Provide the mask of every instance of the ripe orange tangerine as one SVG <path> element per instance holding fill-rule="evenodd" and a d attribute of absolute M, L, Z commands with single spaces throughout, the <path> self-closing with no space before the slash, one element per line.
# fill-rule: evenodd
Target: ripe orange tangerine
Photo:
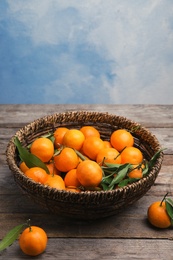
<path fill-rule="evenodd" d="M 85 188 L 90 187 L 97 187 L 100 183 L 102 179 L 102 175 L 103 176 L 101 167 L 94 161 L 90 160 L 85 160 L 78 165 L 76 174 L 79 181 Z"/>
<path fill-rule="evenodd" d="M 55 166 L 59 171 L 63 172 L 67 172 L 77 167 L 77 166 L 79 162 L 79 158 L 76 153 L 72 148 L 66 147 L 62 149 L 62 150 L 59 155 L 54 156 L 54 160 Z"/>
<path fill-rule="evenodd" d="M 65 127 L 59 127 L 55 130 L 54 135 L 54 139 L 55 137 L 54 144 L 56 148 L 59 148 L 60 145 L 62 145 L 64 136 L 65 134 L 69 129 Z"/>
<path fill-rule="evenodd" d="M 128 177 L 130 178 L 134 178 L 141 179 L 143 177 L 142 168 L 138 168 L 140 169 L 136 168 L 132 170 L 128 173 Z"/>
<path fill-rule="evenodd" d="M 151 204 L 148 209 L 147 216 L 150 223 L 154 226 L 160 228 L 167 228 L 171 226 L 171 220 L 166 210 L 166 205 L 165 201 L 158 201 Z"/>
<path fill-rule="evenodd" d="M 121 156 L 119 152 L 114 148 L 105 148 L 101 149 L 98 153 L 96 158 L 96 162 L 100 165 L 103 165 L 104 163 L 121 164 Z"/>
<path fill-rule="evenodd" d="M 126 147 L 130 147 L 134 145 L 134 139 L 131 133 L 124 129 L 117 129 L 119 130 L 115 130 L 111 135 L 110 140 L 112 146 L 120 152 Z"/>
<path fill-rule="evenodd" d="M 54 162 L 49 162 L 51 163 L 46 163 L 46 165 L 48 169 L 50 174 L 55 175 L 53 174 L 59 175 L 62 173 L 59 171 L 58 170 L 55 166 Z"/>
<path fill-rule="evenodd" d="M 19 241 L 19 245 L 22 251 L 27 255 L 32 256 L 36 256 L 44 252 L 46 248 L 47 244 L 47 235 L 45 231 L 41 228 L 36 226 L 30 226 L 25 229 L 20 236 Z"/>
<path fill-rule="evenodd" d="M 55 188 L 59 190 L 65 190 L 66 188 L 65 189 L 65 184 L 63 178 L 61 176 L 57 175 L 49 175 L 47 181 L 46 180 L 45 185 L 47 185 L 53 188 Z"/>
<path fill-rule="evenodd" d="M 47 180 L 49 175 L 47 174 L 45 170 L 39 167 L 31 167 L 33 168 L 29 168 L 25 173 L 25 175 L 29 178 L 33 179 L 34 181 L 39 182 L 42 184 L 44 184 Z"/>
<path fill-rule="evenodd" d="M 25 164 L 24 160 L 23 162 L 21 162 L 19 166 L 20 169 L 24 174 L 26 171 L 27 170 L 30 168 Z"/>
<path fill-rule="evenodd" d="M 81 185 L 77 177 L 76 171 L 78 170 L 75 169 L 71 169 L 73 170 L 68 171 L 65 176 L 64 179 L 65 185 L 66 187 L 70 186 L 77 187 L 81 186 Z"/>
<path fill-rule="evenodd" d="M 36 156 L 41 160 L 44 162 L 48 162 L 53 156 L 54 152 L 54 146 L 51 140 L 45 137 L 41 137 L 37 139 L 31 144 L 30 151 L 30 152 Z"/>
<path fill-rule="evenodd" d="M 87 138 L 86 138 L 83 144 L 82 150 L 86 156 L 93 160 L 96 160 L 97 155 L 100 150 L 104 148 L 104 143 L 102 139 L 98 137 L 92 136 Z"/>
<path fill-rule="evenodd" d="M 80 130 L 76 129 L 72 129 L 68 130 L 65 134 L 63 139 L 63 143 L 61 143 L 65 146 L 76 149 L 76 150 L 80 150 L 82 147 L 83 143 L 85 139 L 85 136 L 84 135 Z"/>
<path fill-rule="evenodd" d="M 143 155 L 142 153 L 138 148 L 134 147 L 126 147 L 121 153 L 121 162 L 122 164 L 127 163 L 136 164 L 140 164 L 143 160 Z"/>
<path fill-rule="evenodd" d="M 95 136 L 100 137 L 100 133 L 95 127 L 91 126 L 84 126 L 80 128 L 80 131 L 84 134 L 85 138 L 87 138 L 91 136 Z"/>
<path fill-rule="evenodd" d="M 110 142 L 110 141 L 103 140 L 105 148 L 111 148 L 112 146 Z"/>

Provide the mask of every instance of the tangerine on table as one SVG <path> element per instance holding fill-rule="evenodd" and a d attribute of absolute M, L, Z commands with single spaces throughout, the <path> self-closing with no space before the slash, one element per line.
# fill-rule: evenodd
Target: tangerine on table
<path fill-rule="evenodd" d="M 102 171 L 101 167 L 94 161 L 90 160 L 85 160 L 78 165 L 76 173 L 79 181 L 82 185 L 83 186 L 87 188 L 88 187 L 97 187 L 100 183 L 102 179 L 103 174 Z"/>
<path fill-rule="evenodd" d="M 76 149 L 76 150 L 80 150 L 82 147 L 83 143 L 85 139 L 85 136 L 84 135 L 80 130 L 76 129 L 72 129 L 68 130 L 65 134 L 63 139 L 63 143 L 61 143 L 65 146 Z"/>
<path fill-rule="evenodd" d="M 82 149 L 82 150 L 86 156 L 93 160 L 96 160 L 97 155 L 100 150 L 104 148 L 104 143 L 102 139 L 98 137 L 92 136 L 87 138 L 86 138 L 83 144 Z"/>
<path fill-rule="evenodd" d="M 19 245 L 21 249 L 23 252 L 24 253 L 30 256 L 36 256 L 44 252 L 46 248 L 47 244 L 47 235 L 45 231 L 41 228 L 36 226 L 30 226 L 25 229 L 20 236 L 19 241 Z"/>
<path fill-rule="evenodd" d="M 70 186 L 77 187 L 81 186 L 81 185 L 77 177 L 76 170 L 77 172 L 77 169 L 73 169 L 69 171 L 68 171 L 65 176 L 64 179 L 65 185 L 66 187 Z"/>
<path fill-rule="evenodd" d="M 141 151 L 136 147 L 126 147 L 121 153 L 121 163 L 123 164 L 127 163 L 134 164 L 140 164 L 143 160 L 143 155 Z"/>
<path fill-rule="evenodd" d="M 42 184 L 44 184 L 47 180 L 49 175 L 47 174 L 45 170 L 39 167 L 31 167 L 33 168 L 29 168 L 25 173 L 25 175 L 29 178 L 33 179 L 33 180 Z"/>
<path fill-rule="evenodd" d="M 100 137 L 100 133 L 95 127 L 91 126 L 84 126 L 80 128 L 80 131 L 84 134 L 85 138 L 87 138 L 91 136 L 95 136 Z"/>
<path fill-rule="evenodd" d="M 147 216 L 150 223 L 154 226 L 160 228 L 167 228 L 171 226 L 171 220 L 166 210 L 166 205 L 165 201 L 158 201 L 151 204 L 148 209 Z"/>
<path fill-rule="evenodd" d="M 72 148 L 66 147 L 62 149 L 62 150 L 59 155 L 54 156 L 54 160 L 55 166 L 59 171 L 63 172 L 67 172 L 71 170 L 72 169 L 76 168 L 79 162 L 79 158 L 76 153 Z"/>
<path fill-rule="evenodd" d="M 54 142 L 55 148 L 59 148 L 60 145 L 62 145 L 64 136 L 65 134 L 69 129 L 65 127 L 58 127 L 54 132 L 54 138 L 55 138 Z"/>
<path fill-rule="evenodd" d="M 30 148 L 30 152 L 36 156 L 41 160 L 44 162 L 48 162 L 53 156 L 54 152 L 54 146 L 51 140 L 45 137 L 41 137 L 33 141 Z"/>
<path fill-rule="evenodd" d="M 112 146 L 120 152 L 126 147 L 130 147 L 134 145 L 134 139 L 131 133 L 124 129 L 117 129 L 119 130 L 115 130 L 111 135 L 110 140 Z"/>
<path fill-rule="evenodd" d="M 66 188 L 65 189 L 65 184 L 63 178 L 61 176 L 57 175 L 49 175 L 47 181 L 46 180 L 45 185 L 47 185 L 53 188 L 55 188 L 59 190 L 65 190 Z"/>
<path fill-rule="evenodd" d="M 121 154 L 114 148 L 105 148 L 101 149 L 98 153 L 96 158 L 96 162 L 100 165 L 102 165 L 104 161 L 105 164 L 106 163 L 121 164 Z"/>

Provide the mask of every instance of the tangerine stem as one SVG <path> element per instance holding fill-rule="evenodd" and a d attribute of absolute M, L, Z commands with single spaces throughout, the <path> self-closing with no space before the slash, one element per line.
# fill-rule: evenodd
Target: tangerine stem
<path fill-rule="evenodd" d="M 32 230 L 30 221 L 32 220 L 28 219 L 27 221 L 28 229 L 29 227 L 29 232 L 33 231 Z"/>
<path fill-rule="evenodd" d="M 160 204 L 160 206 L 162 206 L 162 202 L 163 203 L 165 199 L 168 194 L 168 191 L 164 196 Z"/>

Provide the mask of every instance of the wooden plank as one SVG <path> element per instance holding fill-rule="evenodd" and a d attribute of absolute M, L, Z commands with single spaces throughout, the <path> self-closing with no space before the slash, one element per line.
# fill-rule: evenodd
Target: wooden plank
<path fill-rule="evenodd" d="M 84 104 L 85 105 L 80 104 L 76 105 L 77 104 L 73 104 L 41 105 L 35 105 L 0 105 L 0 123 L 1 127 L 6 126 L 13 126 L 13 123 L 15 123 L 15 127 L 20 127 L 34 120 L 44 116 L 56 113 L 64 112 L 69 111 L 81 111 L 79 110 L 88 111 L 92 111 L 107 112 L 118 115 L 126 117 L 130 119 L 138 122 L 147 127 L 172 127 L 173 119 L 173 105 L 108 105 L 100 104 L 102 105 Z"/>
<path fill-rule="evenodd" d="M 125 260 L 129 259 L 132 260 L 136 259 L 165 260 L 173 260 L 172 241 L 170 240 L 157 240 L 157 244 L 153 239 L 144 240 L 146 239 L 123 239 L 123 241 L 120 239 L 113 240 L 111 239 L 81 239 L 69 238 L 68 240 L 61 238 L 59 239 L 49 239 L 48 242 L 47 247 L 44 253 L 37 258 L 41 259 L 52 260 L 56 259 L 67 260 L 67 259 L 74 260 L 79 260 L 83 259 L 88 260 L 113 260 L 117 259 Z M 10 259 L 14 260 L 23 259 L 29 259 L 28 256 L 24 255 L 19 248 L 17 240 L 13 245 L 2 253 L 0 254 L 2 260 Z"/>
<path fill-rule="evenodd" d="M 32 203 L 26 198 L 22 196 L 20 198 L 14 195 L 14 200 L 10 200 L 11 195 L 8 200 L 1 202 L 0 207 L 1 210 L 0 215 L 0 239 L 12 228 L 16 225 L 23 223 L 30 218 L 33 225 L 38 225 L 44 227 L 48 233 L 49 237 L 62 237 L 67 238 L 71 237 L 100 238 L 143 238 L 172 239 L 172 233 L 169 228 L 163 231 L 152 227 L 147 220 L 147 210 L 150 204 L 155 201 L 162 199 L 162 195 L 158 196 L 151 196 L 145 196 L 132 205 L 131 205 L 114 216 L 109 217 L 102 219 L 90 221 L 79 220 L 60 216 L 54 215 L 42 209 L 38 206 Z"/>

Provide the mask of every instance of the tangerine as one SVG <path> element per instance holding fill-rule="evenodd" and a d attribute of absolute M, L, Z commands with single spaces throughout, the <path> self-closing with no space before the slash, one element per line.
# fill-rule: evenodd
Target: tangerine
<path fill-rule="evenodd" d="M 59 190 L 65 190 L 65 185 L 64 181 L 62 177 L 58 175 L 49 175 L 47 181 L 46 180 L 45 185 L 47 185 L 53 188 L 55 188 Z"/>
<path fill-rule="evenodd" d="M 110 142 L 111 141 L 103 140 L 104 144 L 104 147 L 107 148 L 111 148 L 112 146 Z"/>
<path fill-rule="evenodd" d="M 42 184 L 46 183 L 44 182 L 47 181 L 49 175 L 47 174 L 45 170 L 39 167 L 31 167 L 33 168 L 29 168 L 25 173 L 25 175 L 29 178 L 33 179 L 34 181 L 39 182 Z"/>
<path fill-rule="evenodd" d="M 23 252 L 24 253 L 30 256 L 36 256 L 44 252 L 46 248 L 47 244 L 47 235 L 45 231 L 41 228 L 36 226 L 30 226 L 25 229 L 20 236 L 19 240 L 19 244 L 21 249 Z"/>
<path fill-rule="evenodd" d="M 101 167 L 94 161 L 90 160 L 86 160 L 84 161 L 83 161 L 78 165 L 76 173 L 79 181 L 85 188 L 90 187 L 97 187 L 100 183 L 102 179 L 103 174 L 102 171 Z"/>
<path fill-rule="evenodd" d="M 81 186 L 81 185 L 77 177 L 76 171 L 78 170 L 75 169 L 71 169 L 73 170 L 68 171 L 65 176 L 64 179 L 65 185 L 66 187 L 70 186 L 77 187 Z"/>
<path fill-rule="evenodd" d="M 126 147 L 130 147 L 134 145 L 134 139 L 131 133 L 128 131 L 124 129 L 117 129 L 119 130 L 115 130 L 111 135 L 110 140 L 112 146 L 120 152 Z"/>
<path fill-rule="evenodd" d="M 72 129 L 68 130 L 65 134 L 63 139 L 63 143 L 61 143 L 65 146 L 76 149 L 76 150 L 80 150 L 82 147 L 83 143 L 85 139 L 85 136 L 84 135 L 80 130 L 76 129 Z"/>
<path fill-rule="evenodd" d="M 92 136 L 87 138 L 86 138 L 83 144 L 82 150 L 86 156 L 93 160 L 96 160 L 97 155 L 100 150 L 104 148 L 104 143 L 102 139 L 98 137 Z"/>
<path fill-rule="evenodd" d="M 51 163 L 46 163 L 46 165 L 48 169 L 50 174 L 52 175 L 57 174 L 55 175 L 60 175 L 61 174 L 59 170 L 58 172 L 58 170 L 55 166 L 54 162 L 49 162 Z"/>
<path fill-rule="evenodd" d="M 67 192 L 68 191 L 75 192 L 80 192 L 80 189 L 75 188 L 77 187 L 70 186 L 72 187 L 66 187 Z"/>
<path fill-rule="evenodd" d="M 62 149 L 62 150 L 59 155 L 54 156 L 54 160 L 55 166 L 59 171 L 63 172 L 67 172 L 71 170 L 72 169 L 76 168 L 79 162 L 79 159 L 76 153 L 72 148 L 66 147 Z"/>
<path fill-rule="evenodd" d="M 126 147 L 121 153 L 121 161 L 122 159 L 121 163 L 123 164 L 127 163 L 134 164 L 140 164 L 143 160 L 143 155 L 141 151 L 136 147 Z"/>
<path fill-rule="evenodd" d="M 84 134 L 85 138 L 87 138 L 91 136 L 95 136 L 100 137 L 100 133 L 95 127 L 91 126 L 84 126 L 80 128 L 80 131 Z"/>
<path fill-rule="evenodd" d="M 54 139 L 55 137 L 54 144 L 55 148 L 59 148 L 60 146 L 61 144 L 62 146 L 64 136 L 65 134 L 69 129 L 65 127 L 60 127 L 56 129 L 54 133 Z"/>
<path fill-rule="evenodd" d="M 36 156 L 41 160 L 44 162 L 48 162 L 53 156 L 54 152 L 54 146 L 51 140 L 45 137 L 41 137 L 37 139 L 31 144 L 30 151 L 30 152 Z"/>
<path fill-rule="evenodd" d="M 128 177 L 130 178 L 134 178 L 141 179 L 143 176 L 142 168 L 136 168 L 132 170 L 128 173 Z"/>
<path fill-rule="evenodd" d="M 114 148 L 105 148 L 101 149 L 98 153 L 96 158 L 96 162 L 100 165 L 104 165 L 102 164 L 106 163 L 121 164 L 121 156 L 119 152 Z"/>
<path fill-rule="evenodd" d="M 171 226 L 171 220 L 166 210 L 166 205 L 165 201 L 158 201 L 151 204 L 148 209 L 147 216 L 150 223 L 154 226 L 160 228 L 167 228 Z"/>
<path fill-rule="evenodd" d="M 20 169 L 24 174 L 29 168 L 24 161 L 22 161 L 19 166 Z"/>

